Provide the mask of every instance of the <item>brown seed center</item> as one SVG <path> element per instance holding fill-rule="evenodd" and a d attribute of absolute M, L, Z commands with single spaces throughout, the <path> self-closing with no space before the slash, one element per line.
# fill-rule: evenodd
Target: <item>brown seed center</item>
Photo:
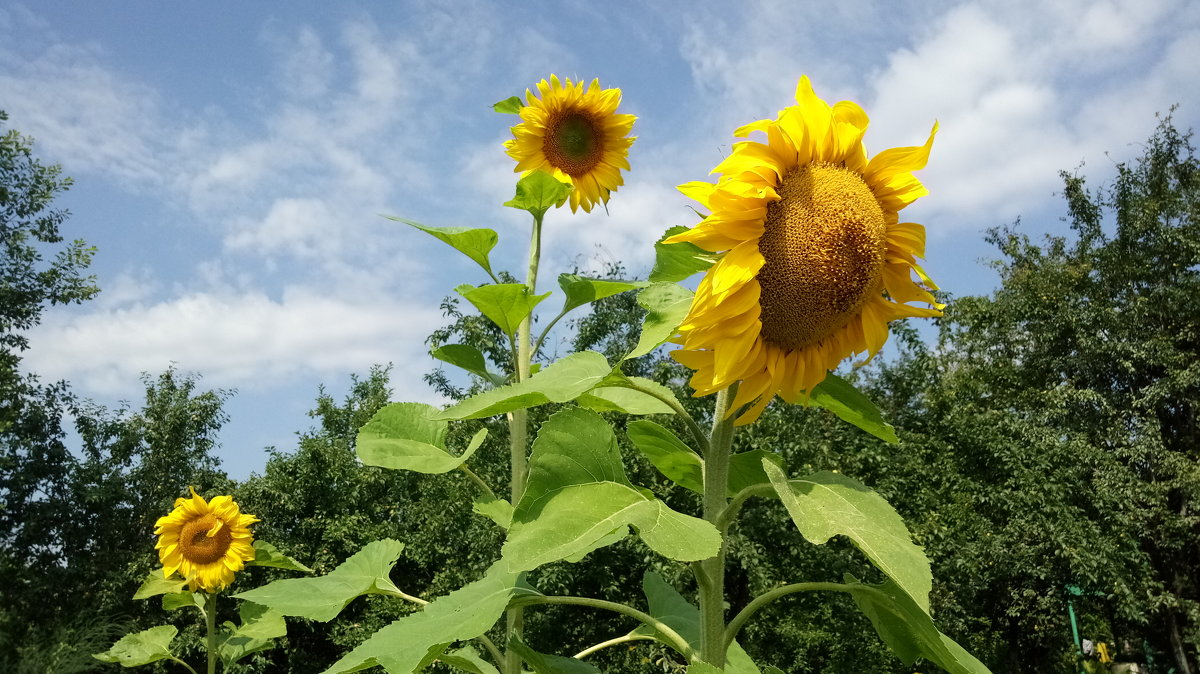
<path fill-rule="evenodd" d="M 860 175 L 837 165 L 817 164 L 794 168 L 786 174 L 777 190 L 781 199 L 768 205 L 764 233 L 758 245 L 766 261 L 757 277 L 762 289 L 760 300 L 763 339 L 788 350 L 806 347 L 832 334 L 851 320 L 869 297 L 882 291 L 882 268 L 886 246 L 886 228 L 881 206 Z"/>
<path fill-rule="evenodd" d="M 579 177 L 591 171 L 601 160 L 603 153 L 600 131 L 593 120 L 588 116 L 577 112 L 560 112 L 552 116 L 548 122 L 543 144 L 543 151 L 550 164 L 572 177 Z"/>
<path fill-rule="evenodd" d="M 231 542 L 231 535 L 229 527 L 223 523 L 218 531 L 212 536 L 208 535 L 209 531 L 218 524 L 217 518 L 211 513 L 200 518 L 190 521 L 183 525 L 180 535 L 179 544 L 182 556 L 190 562 L 198 564 L 210 564 L 220 560 L 230 548 Z"/>

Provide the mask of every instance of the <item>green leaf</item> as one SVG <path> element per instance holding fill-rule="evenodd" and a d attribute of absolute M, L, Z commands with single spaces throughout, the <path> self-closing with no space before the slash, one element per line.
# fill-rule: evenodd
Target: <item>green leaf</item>
<path fill-rule="evenodd" d="M 636 447 L 659 472 L 676 484 L 698 493 L 703 493 L 703 461 L 700 456 L 684 443 L 670 430 L 654 422 L 646 420 L 636 420 L 627 425 L 627 434 Z"/>
<path fill-rule="evenodd" d="M 174 575 L 170 578 L 164 577 L 163 569 L 159 568 L 150 572 L 133 596 L 133 600 L 144 599 L 162 594 L 174 593 L 178 592 L 186 585 L 187 581 Z"/>
<path fill-rule="evenodd" d="M 92 655 L 96 659 L 104 662 L 118 663 L 125 667 L 135 667 L 174 657 L 168 647 L 178 631 L 175 626 L 166 625 L 127 635 L 120 639 L 106 652 Z"/>
<path fill-rule="evenodd" d="M 991 674 L 986 667 L 964 649 L 937 629 L 927 611 L 916 604 L 906 591 L 889 579 L 880 585 L 861 585 L 851 574 L 845 574 L 852 598 L 872 623 L 880 637 L 905 665 L 911 665 L 919 658 L 924 658 L 941 667 L 951 674 Z"/>
<path fill-rule="evenodd" d="M 723 670 L 716 667 L 706 662 L 700 661 L 689 664 L 685 670 L 686 674 L 722 674 Z"/>
<path fill-rule="evenodd" d="M 224 624 L 230 632 L 223 639 L 219 647 L 219 654 L 226 670 L 247 655 L 271 648 L 275 638 L 286 636 L 287 630 L 283 615 L 264 606 L 244 601 L 239 607 L 240 627 L 228 622 Z"/>
<path fill-rule="evenodd" d="M 840 418 L 874 436 L 890 443 L 898 443 L 898 438 L 893 427 L 884 420 L 878 408 L 865 396 L 845 380 L 833 374 L 828 374 L 824 380 L 814 388 L 810 400 L 811 404 L 831 411 Z"/>
<path fill-rule="evenodd" d="M 594 666 L 581 660 L 564 656 L 543 654 L 535 651 L 522 642 L 518 635 L 514 634 L 509 641 L 509 648 L 517 652 L 521 657 L 533 670 L 534 674 L 600 674 L 600 670 Z"/>
<path fill-rule="evenodd" d="M 686 289 L 673 283 L 654 283 L 640 292 L 637 298 L 638 304 L 647 310 L 638 344 L 623 360 L 632 359 L 649 353 L 675 335 L 678 327 L 686 317 L 692 303 L 693 293 Z"/>
<path fill-rule="evenodd" d="M 478 264 L 491 276 L 492 272 L 488 255 L 498 242 L 498 235 L 494 230 L 483 228 L 449 227 L 431 227 L 407 219 L 391 216 L 383 216 L 389 219 L 405 223 L 429 234 L 448 244 Z"/>
<path fill-rule="evenodd" d="M 520 110 L 524 106 L 521 98 L 517 96 L 513 96 L 493 104 L 493 110 L 498 113 L 507 114 L 519 114 Z"/>
<path fill-rule="evenodd" d="M 597 542 L 625 526 L 633 526 L 648 547 L 672 559 L 689 562 L 713 556 L 720 547 L 720 535 L 710 523 L 676 512 L 632 485 L 625 474 L 613 429 L 597 414 L 574 407 L 556 413 L 542 426 L 531 452 L 528 484 L 516 511 L 501 557 L 515 570 L 529 570 L 553 561 L 580 556 L 594 549 Z"/>
<path fill-rule="evenodd" d="M 313 573 L 312 569 L 300 563 L 291 557 L 283 554 L 273 545 L 261 539 L 257 539 L 252 543 L 255 550 L 255 559 L 246 563 L 246 566 L 257 566 L 272 567 L 309 573 Z"/>
<path fill-rule="evenodd" d="M 800 479 L 788 480 L 780 467 L 765 459 L 762 466 L 797 527 L 805 538 L 815 544 L 823 544 L 835 535 L 845 535 L 868 557 L 873 564 L 902 588 L 925 612 L 929 612 L 929 595 L 932 584 L 930 564 L 921 547 L 912 543 L 910 533 L 898 513 L 879 495 L 855 480 L 842 475 L 829 472 L 819 472 Z"/>
<path fill-rule="evenodd" d="M 195 607 L 203 611 L 204 609 L 205 600 L 202 594 L 198 592 L 181 591 L 162 595 L 162 606 L 165 611 L 172 611 L 187 607 Z"/>
<path fill-rule="evenodd" d="M 466 646 L 454 652 L 438 656 L 438 660 L 458 670 L 472 674 L 500 674 L 496 667 L 481 657 L 473 647 Z"/>
<path fill-rule="evenodd" d="M 510 527 L 514 510 L 511 504 L 507 501 L 502 499 L 482 497 L 473 502 L 473 512 L 489 518 L 502 528 L 506 530 Z"/>
<path fill-rule="evenodd" d="M 648 283 L 637 281 L 618 281 L 586 278 L 573 274 L 560 274 L 558 281 L 565 294 L 564 306 L 562 310 L 563 314 L 585 304 L 630 290 L 647 287 Z"/>
<path fill-rule="evenodd" d="M 681 595 L 656 572 L 648 571 L 643 576 L 643 590 L 647 599 L 649 614 L 665 624 L 676 632 L 696 650 L 700 651 L 700 610 Z M 735 640 L 727 650 L 725 672 L 729 674 L 759 674 L 759 670 L 740 645 Z M 634 634 L 654 637 L 666 645 L 674 647 L 670 642 L 662 638 L 654 628 L 644 625 L 634 630 Z M 711 671 L 722 671 L 715 668 Z"/>
<path fill-rule="evenodd" d="M 706 270 L 714 264 L 715 258 L 712 254 L 689 242 L 666 244 L 661 242 L 668 237 L 687 231 L 689 228 L 682 226 L 674 226 L 667 230 L 655 245 L 656 260 L 648 279 L 652 282 L 676 283 L 684 280 L 696 273 Z"/>
<path fill-rule="evenodd" d="M 487 369 L 486 361 L 483 355 L 476 347 L 462 344 L 448 344 L 435 349 L 431 355 L 438 359 L 461 368 L 484 379 L 494 386 L 504 385 L 505 377 Z"/>
<path fill-rule="evenodd" d="M 326 670 L 324 674 L 338 674 L 381 666 L 393 673 L 412 673 L 436 657 L 452 642 L 476 638 L 488 631 L 503 614 L 512 596 L 526 591 L 518 588 L 518 574 L 507 570 L 502 562 L 492 566 L 483 578 L 435 600 L 421 609 L 381 629 Z"/>
<path fill-rule="evenodd" d="M 596 388 L 579 396 L 575 401 L 580 405 L 596 412 L 617 412 L 634 415 L 663 414 L 671 414 L 674 410 L 667 404 L 651 395 L 630 388 L 605 386 Z"/>
<path fill-rule="evenodd" d="M 552 402 L 567 402 L 592 389 L 611 372 L 611 368 L 604 356 L 595 352 L 586 351 L 575 353 L 558 360 L 525 381 L 483 392 L 465 400 L 441 412 L 436 419 L 474 419 L 502 414 L 513 410 L 527 408 Z"/>
<path fill-rule="evenodd" d="M 391 594 L 399 591 L 389 579 L 390 572 L 404 547 L 403 543 L 390 539 L 370 543 L 326 575 L 314 578 L 282 579 L 258 588 L 234 595 L 234 597 L 266 606 L 286 615 L 303 617 L 323 622 L 331 620 L 353 599 L 364 594 Z"/>
<path fill-rule="evenodd" d="M 477 433 L 461 456 L 454 456 L 447 451 L 444 443 L 449 422 L 436 417 L 441 412 L 437 408 L 421 403 L 392 403 L 380 409 L 358 433 L 356 447 L 359 458 L 366 465 L 431 474 L 440 474 L 454 470 L 469 459 L 481 445 L 487 434 L 486 428 Z"/>
<path fill-rule="evenodd" d="M 475 287 L 468 284 L 461 285 L 455 288 L 485 316 L 494 323 L 506 334 L 511 336 L 516 333 L 521 323 L 532 311 L 535 306 L 551 294 L 550 292 L 539 295 L 530 295 L 528 285 L 519 283 L 494 284 Z"/>
<path fill-rule="evenodd" d="M 523 177 L 518 181 L 514 198 L 503 205 L 517 209 L 528 211 L 536 219 L 540 220 L 549 208 L 561 206 L 567 200 L 573 187 L 569 184 L 561 182 L 545 171 L 536 170 Z"/>
<path fill-rule="evenodd" d="M 762 466 L 765 459 L 780 467 L 783 467 L 783 460 L 778 454 L 764 450 L 758 449 L 732 455 L 730 459 L 728 489 L 730 497 L 745 488 L 758 485 L 769 485 L 770 481 Z"/>

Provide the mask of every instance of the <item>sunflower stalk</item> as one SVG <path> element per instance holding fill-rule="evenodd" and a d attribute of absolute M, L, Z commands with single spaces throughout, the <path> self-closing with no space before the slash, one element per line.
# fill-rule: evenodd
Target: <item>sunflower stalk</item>
<path fill-rule="evenodd" d="M 716 526 L 728 525 L 723 515 L 728 506 L 727 494 L 734 427 L 730 406 L 738 392 L 736 383 L 717 395 L 711 434 L 707 451 L 704 458 L 704 471 L 703 518 Z M 701 620 L 701 660 L 722 669 L 725 663 L 724 580 L 727 547 L 724 542 L 725 531 L 721 529 L 722 545 L 716 556 L 698 563 L 697 575 Z"/>
<path fill-rule="evenodd" d="M 508 415 L 510 435 L 511 503 L 515 509 L 524 491 L 528 474 L 527 440 L 528 436 L 528 415 L 526 409 L 519 409 Z M 517 359 L 515 366 L 518 381 L 526 381 L 530 376 L 532 356 L 531 331 L 532 313 L 520 321 L 517 339 Z M 538 270 L 540 260 L 542 227 L 544 214 L 534 212 L 530 243 L 526 285 L 531 296 L 535 294 Z M 523 607 L 515 606 L 507 611 L 505 644 L 513 637 L 521 637 L 523 622 Z M 506 652 L 503 667 L 506 674 L 520 674 L 522 667 L 520 655 L 510 647 Z"/>
<path fill-rule="evenodd" d="M 206 643 L 207 645 L 207 670 L 208 674 L 215 674 L 218 655 L 216 624 L 216 594 L 209 592 L 205 594 L 205 608 L 204 612 L 205 616 L 207 635 Z"/>

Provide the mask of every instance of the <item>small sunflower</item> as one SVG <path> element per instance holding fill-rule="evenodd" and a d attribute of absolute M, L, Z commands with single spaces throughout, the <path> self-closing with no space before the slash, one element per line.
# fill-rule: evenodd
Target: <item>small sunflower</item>
<path fill-rule="evenodd" d="M 629 170 L 628 151 L 635 138 L 628 136 L 636 119 L 635 115 L 615 113 L 622 97 L 620 88 L 602 89 L 597 78 L 585 90 L 583 81 L 574 83 L 568 78 L 562 84 L 555 74 L 548 80 L 537 83 L 538 95 L 526 90 L 527 104 L 520 109 L 521 123 L 511 128 L 514 138 L 505 143 L 506 153 L 517 161 L 516 172 L 545 170 L 559 180 L 574 185 L 569 201 L 573 212 L 582 207 L 586 213 L 598 202 L 607 203 L 610 193 L 623 184 L 621 169 Z"/>
<path fill-rule="evenodd" d="M 900 318 L 940 316 L 942 307 L 928 290 L 937 288 L 914 259 L 924 256 L 925 230 L 920 224 L 900 222 L 897 212 L 928 192 L 911 173 L 925 166 L 937 127 L 936 123 L 924 146 L 888 149 L 868 160 L 862 142 L 869 120 L 860 106 L 846 100 L 831 106 L 816 96 L 807 77 L 799 79 L 795 105 L 782 110 L 776 120 L 759 120 L 734 131 L 740 139 L 761 131 L 767 142 L 741 141 L 713 171 L 721 175 L 717 183 L 691 182 L 678 188 L 710 211 L 695 228 L 665 240 L 669 243 L 689 241 L 712 252 L 726 251 L 701 281 L 677 341 L 684 346 L 671 356 L 695 371 L 690 383 L 699 397 L 741 382 L 731 410 L 753 403 L 736 424 L 753 423 L 776 394 L 791 403 L 805 397 L 846 357 L 863 351 L 872 357 L 887 339 L 889 322 Z M 931 308 L 908 306 L 913 301 L 927 303 Z M 914 270 L 926 287 L 912 281 Z"/>
<path fill-rule="evenodd" d="M 235 572 L 243 570 L 245 561 L 254 560 L 253 538 L 247 526 L 259 521 L 255 516 L 240 513 L 238 504 L 228 495 L 216 496 L 208 503 L 192 489 L 190 498 L 178 498 L 171 513 L 157 520 L 155 534 L 160 537 L 156 547 L 163 565 L 164 577 L 169 577 L 177 571 L 188 580 L 190 588 L 216 592 L 233 582 Z"/>

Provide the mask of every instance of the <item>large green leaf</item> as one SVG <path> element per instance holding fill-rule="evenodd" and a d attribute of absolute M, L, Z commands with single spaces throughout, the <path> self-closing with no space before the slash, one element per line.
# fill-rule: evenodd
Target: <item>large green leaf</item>
<path fill-rule="evenodd" d="M 674 283 L 655 283 L 638 293 L 637 301 L 647 312 L 638 343 L 625 359 L 635 358 L 649 353 L 675 335 L 678 327 L 686 317 L 691 305 L 693 296 L 692 292 Z"/>
<path fill-rule="evenodd" d="M 463 344 L 447 344 L 436 349 L 430 354 L 438 359 L 461 368 L 482 378 L 495 386 L 502 385 L 505 380 L 504 376 L 490 371 L 487 367 L 485 357 L 476 347 Z"/>
<path fill-rule="evenodd" d="M 205 604 L 204 592 L 197 592 L 183 591 L 181 592 L 168 593 L 162 595 L 162 608 L 167 611 L 172 611 L 187 607 L 195 607 L 199 609 L 203 612 Z"/>
<path fill-rule="evenodd" d="M 494 284 L 475 287 L 469 284 L 461 285 L 455 288 L 485 316 L 499 327 L 508 336 L 516 333 L 521 323 L 532 311 L 535 306 L 551 294 L 531 295 L 528 286 L 521 283 L 510 284 Z"/>
<path fill-rule="evenodd" d="M 475 649 L 470 646 L 466 646 L 451 653 L 446 653 L 438 656 L 438 660 L 460 671 L 470 674 L 500 674 L 496 667 L 481 657 Z"/>
<path fill-rule="evenodd" d="M 475 435 L 462 455 L 456 456 L 448 452 L 444 443 L 449 422 L 436 417 L 441 413 L 437 408 L 421 403 L 392 403 L 380 409 L 358 433 L 356 444 L 357 455 L 364 464 L 392 469 L 408 470 L 429 474 L 440 474 L 454 470 L 469 459 L 482 443 L 488 433 L 483 428 Z"/>
<path fill-rule="evenodd" d="M 490 519 L 503 529 L 507 530 L 511 524 L 513 513 L 513 508 L 509 501 L 503 499 L 487 497 L 477 498 L 473 503 L 473 511 L 478 514 L 486 517 Z"/>
<path fill-rule="evenodd" d="M 895 509 L 876 493 L 857 481 L 840 474 L 820 472 L 798 479 L 788 480 L 781 468 L 771 461 L 763 460 L 762 466 L 794 522 L 804 537 L 812 543 L 823 544 L 835 535 L 845 535 L 869 558 L 871 562 L 908 594 L 924 612 L 929 612 L 929 594 L 932 584 L 930 564 L 921 547 L 913 544 L 908 529 Z"/>
<path fill-rule="evenodd" d="M 831 411 L 840 418 L 872 435 L 890 443 L 898 443 L 894 427 L 884 421 L 879 409 L 871 401 L 848 382 L 832 374 L 828 374 L 824 380 L 814 388 L 810 397 L 811 404 Z"/>
<path fill-rule="evenodd" d="M 689 242 L 667 244 L 661 243 L 664 239 L 689 230 L 683 226 L 674 226 L 667 230 L 655 245 L 656 260 L 648 279 L 652 282 L 675 283 L 686 279 L 698 272 L 706 270 L 715 263 L 714 255 Z"/>
<path fill-rule="evenodd" d="M 779 466 L 783 465 L 782 457 L 775 453 L 759 449 L 735 454 L 730 457 L 728 488 L 730 497 L 745 488 L 760 485 L 769 485 L 770 481 L 762 466 L 765 459 Z"/>
<path fill-rule="evenodd" d="M 118 663 L 127 668 L 139 666 L 174 657 L 168 646 L 178 632 L 176 627 L 168 625 L 155 627 L 144 631 L 126 635 L 116 642 L 107 652 L 92 655 L 96 659 L 104 662 Z"/>
<path fill-rule="evenodd" d="M 235 625 L 231 622 L 226 622 L 225 626 L 228 631 L 221 642 L 219 648 L 220 657 L 226 670 L 246 655 L 271 648 L 274 639 L 286 635 L 287 630 L 283 615 L 264 606 L 244 601 L 239 607 L 239 614 L 242 625 Z"/>
<path fill-rule="evenodd" d="M 548 173 L 540 170 L 531 172 L 520 179 L 517 184 L 514 198 L 503 205 L 530 212 L 533 217 L 540 220 L 548 208 L 561 206 L 567 200 L 573 187 L 569 184 L 561 182 Z"/>
<path fill-rule="evenodd" d="M 498 242 L 498 235 L 494 230 L 483 228 L 449 227 L 432 227 L 410 220 L 393 216 L 383 216 L 389 219 L 405 223 L 429 234 L 448 244 L 474 261 L 491 275 L 492 271 L 490 265 L 489 254 Z"/>
<path fill-rule="evenodd" d="M 936 628 L 927 611 L 915 603 L 907 592 L 890 579 L 879 585 L 866 585 L 858 583 L 856 578 L 847 573 L 846 579 L 855 602 L 870 620 L 881 638 L 906 665 L 912 665 L 920 656 L 953 674 L 990 674 L 985 665 Z"/>
<path fill-rule="evenodd" d="M 525 381 L 483 392 L 460 402 L 437 415 L 436 419 L 472 419 L 486 417 L 553 402 L 567 402 L 592 389 L 611 373 L 611 368 L 604 356 L 596 352 L 584 351 L 569 355 L 551 364 Z"/>
<path fill-rule="evenodd" d="M 151 571 L 133 596 L 133 599 L 144 599 L 162 594 L 166 594 L 179 592 L 188 581 L 173 575 L 171 578 L 164 577 L 163 568 Z"/>
<path fill-rule="evenodd" d="M 671 431 L 656 423 L 648 420 L 638 420 L 628 423 L 627 434 L 636 447 L 659 472 L 676 484 L 698 493 L 703 493 L 703 460 Z"/>
<path fill-rule="evenodd" d="M 683 561 L 692 561 L 712 557 L 720 546 L 720 535 L 710 523 L 676 512 L 631 484 L 626 476 L 612 427 L 594 412 L 572 407 L 554 414 L 542 427 L 532 448 L 528 485 L 517 508 L 502 555 L 514 570 L 529 570 L 546 563 L 579 556 L 595 548 L 597 542 L 626 526 L 633 526 L 647 545 L 664 556 Z"/>
<path fill-rule="evenodd" d="M 574 274 L 564 274 L 558 276 L 558 281 L 566 296 L 562 313 L 566 313 L 578 307 L 588 303 L 627 291 L 646 287 L 648 283 L 639 281 L 619 281 L 587 278 Z"/>
<path fill-rule="evenodd" d="M 521 657 L 533 670 L 534 674 L 600 674 L 600 670 L 589 663 L 574 658 L 556 655 L 549 655 L 537 652 L 529 647 L 517 636 L 513 635 L 509 641 L 509 647 L 518 653 Z"/>
<path fill-rule="evenodd" d="M 531 520 L 513 523 L 502 551 L 503 558 L 515 569 L 530 570 L 547 563 L 584 554 L 595 548 L 594 543 L 622 526 L 633 526 L 647 546 L 666 557 L 680 561 L 697 561 L 717 554 L 721 541 L 720 534 L 713 525 L 703 520 L 676 512 L 663 503 L 632 487 L 612 482 L 597 482 L 563 487 L 550 493 L 530 506 L 538 515 Z"/>
<path fill-rule="evenodd" d="M 597 412 L 618 412 L 632 415 L 671 414 L 674 410 L 668 405 L 659 399 L 644 392 L 624 387 L 604 386 L 593 389 L 579 396 L 576 400 L 577 404 Z"/>
<path fill-rule="evenodd" d="M 326 670 L 325 674 L 359 671 L 380 665 L 393 674 L 409 674 L 439 657 L 449 643 L 475 638 L 487 632 L 502 615 L 511 597 L 525 591 L 518 588 L 518 574 L 507 570 L 502 562 L 492 566 L 483 578 L 435 600 L 421 609 L 381 629 Z"/>
<path fill-rule="evenodd" d="M 700 638 L 701 631 L 699 609 L 682 596 L 658 574 L 648 570 L 643 576 L 643 590 L 647 599 L 649 614 L 675 631 L 697 651 L 701 649 Z M 744 650 L 735 640 L 727 650 L 725 672 L 729 674 L 759 674 L 759 670 Z M 668 646 L 673 646 L 670 641 L 662 638 L 654 628 L 644 625 L 634 630 L 635 634 L 655 637 Z"/>
<path fill-rule="evenodd" d="M 291 557 L 283 554 L 273 545 L 258 538 L 253 543 L 255 554 L 255 559 L 246 563 L 246 566 L 262 566 L 312 573 L 312 569 L 300 563 Z"/>
<path fill-rule="evenodd" d="M 314 578 L 282 579 L 258 588 L 233 595 L 237 598 L 266 606 L 286 615 L 303 617 L 324 622 L 331 620 L 353 599 L 364 594 L 390 594 L 400 592 L 389 579 L 390 572 L 404 547 L 403 543 L 390 539 L 370 543 L 326 575 Z"/>

